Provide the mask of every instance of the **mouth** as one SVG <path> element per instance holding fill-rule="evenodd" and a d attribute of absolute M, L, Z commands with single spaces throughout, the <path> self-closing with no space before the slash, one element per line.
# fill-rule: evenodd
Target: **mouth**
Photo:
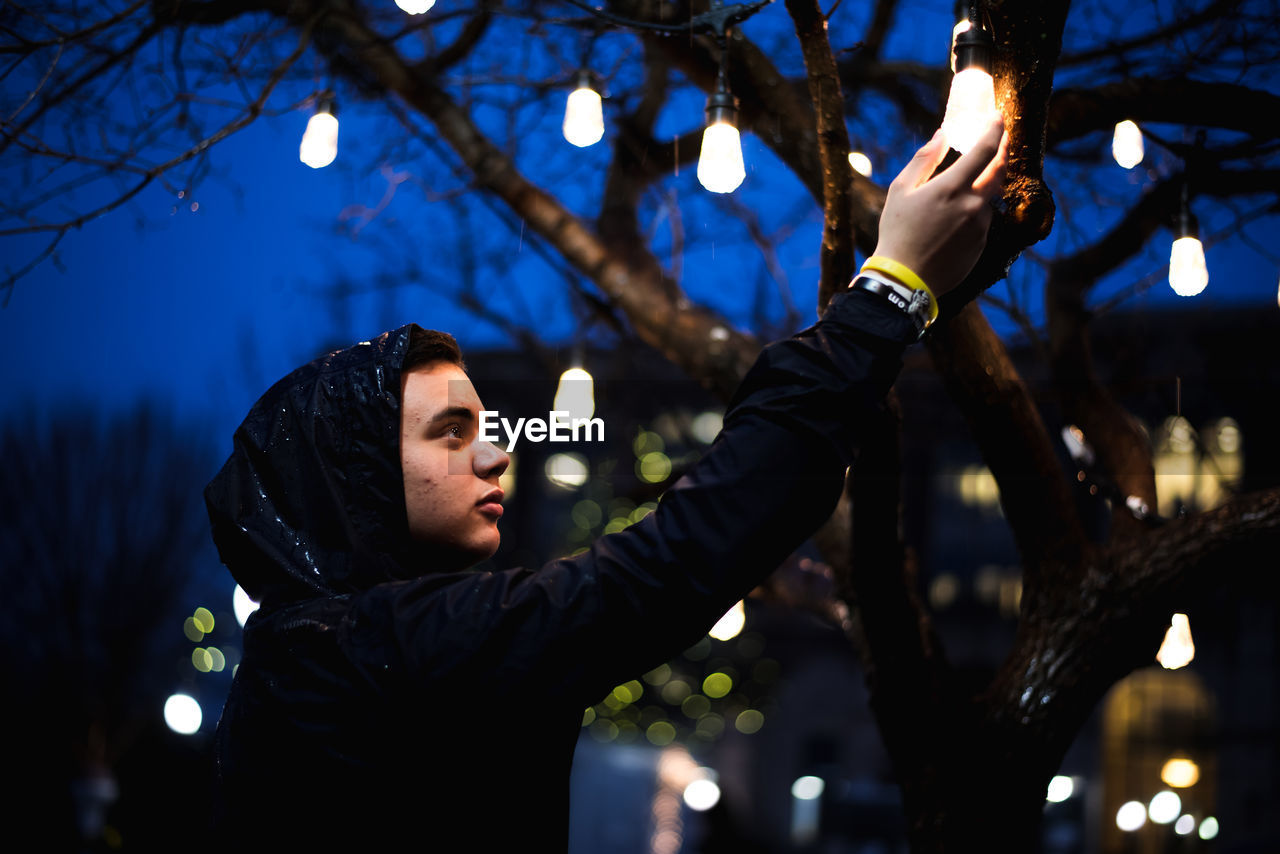
<path fill-rule="evenodd" d="M 496 519 L 501 517 L 504 511 L 501 502 L 505 493 L 500 489 L 495 489 L 482 498 L 477 504 L 478 509 L 483 513 L 493 516 Z"/>

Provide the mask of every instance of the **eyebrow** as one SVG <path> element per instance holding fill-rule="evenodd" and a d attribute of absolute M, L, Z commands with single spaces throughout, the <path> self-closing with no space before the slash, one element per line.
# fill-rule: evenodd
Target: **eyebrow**
<path fill-rule="evenodd" d="M 429 419 L 428 423 L 433 425 L 444 420 L 457 419 L 468 421 L 472 421 L 475 417 L 470 409 L 460 406 L 453 406 L 445 409 L 437 413 Z"/>

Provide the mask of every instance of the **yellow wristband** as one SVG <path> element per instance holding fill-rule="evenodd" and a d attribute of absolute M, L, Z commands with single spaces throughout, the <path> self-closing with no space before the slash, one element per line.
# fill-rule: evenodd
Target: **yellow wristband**
<path fill-rule="evenodd" d="M 874 255 L 867 258 L 862 266 L 861 270 L 871 270 L 879 272 L 894 278 L 911 289 L 924 291 L 929 296 L 929 324 L 935 321 L 938 315 L 939 311 L 936 297 L 921 277 L 904 264 L 885 256 Z"/>

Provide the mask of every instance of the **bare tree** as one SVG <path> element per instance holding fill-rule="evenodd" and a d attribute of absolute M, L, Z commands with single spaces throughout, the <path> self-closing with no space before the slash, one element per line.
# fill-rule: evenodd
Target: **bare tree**
<path fill-rule="evenodd" d="M 142 731 L 157 724 L 166 697 L 180 681 L 174 665 L 187 656 L 182 630 L 183 610 L 201 590 L 197 567 L 214 565 L 200 489 L 213 467 L 207 441 L 144 408 L 110 420 L 84 407 L 41 421 L 33 416 L 5 426 L 0 439 L 0 497 L 6 510 L 0 519 L 0 637 L 6 650 L 2 676 L 13 695 L 5 710 L 7 732 L 15 735 L 10 767 L 26 793 L 22 814 L 10 823 L 20 840 L 29 830 L 44 848 L 74 850 L 100 836 L 107 808 L 115 797 L 117 764 Z"/>
<path fill-rule="evenodd" d="M 702 4 L 617 0 L 595 11 L 575 3 L 443 2 L 427 17 L 407 17 L 389 4 L 343 0 L 239 0 L 118 2 L 97 5 L 89 19 L 75 4 L 5 5 L 1 51 L 24 98 L 5 97 L 0 150 L 23 179 L 4 198 L 2 235 L 43 234 L 46 244 L 8 276 L 10 287 L 76 226 L 122 205 L 155 181 L 179 192 L 200 179 L 214 145 L 261 115 L 296 108 L 324 89 L 380 105 L 393 128 L 380 155 L 388 163 L 411 164 L 430 204 L 475 198 L 542 252 L 581 307 L 655 347 L 698 380 L 728 396 L 760 345 L 710 307 L 728 284 L 682 268 L 689 238 L 680 224 L 710 209 L 736 220 L 740 244 L 762 246 L 762 266 L 776 270 L 774 219 L 757 210 L 676 192 L 698 153 L 699 121 L 673 135 L 657 130 L 680 98 L 713 91 L 721 67 L 740 106 L 740 128 L 756 137 L 789 172 L 776 197 L 822 211 L 818 308 L 851 278 L 856 252 L 871 252 L 885 190 L 849 168 L 850 127 L 883 150 L 907 151 L 940 120 L 948 80 L 944 32 L 935 58 L 904 59 L 889 50 L 894 35 L 930 39 L 894 0 L 821 9 L 814 0 L 788 0 L 718 38 Z M 898 461 L 882 453 L 857 464 L 844 503 L 820 536 L 851 612 L 850 633 L 871 681 L 872 702 L 904 792 L 913 850 L 1035 850 L 1046 783 L 1090 710 L 1115 681 L 1151 660 L 1174 604 L 1243 545 L 1275 541 L 1280 525 L 1280 490 L 1238 495 L 1221 506 L 1153 527 L 1157 496 L 1150 442 L 1108 389 L 1090 354 L 1089 318 L 1116 301 L 1098 285 L 1144 251 L 1178 212 L 1185 186 L 1226 235 L 1248 239 L 1251 216 L 1276 210 L 1280 163 L 1270 123 L 1280 105 L 1274 80 L 1280 61 L 1271 33 L 1280 10 L 1269 0 L 1171 0 L 1146 4 L 1139 19 L 1114 4 L 984 0 L 972 8 L 994 36 L 997 97 L 1011 134 L 1009 183 L 982 260 L 944 307 L 927 349 L 1000 487 L 1002 505 L 1023 561 L 1023 595 L 1016 639 L 992 682 L 976 692 L 958 689 L 915 586 L 914 560 L 896 537 Z M 1107 542 L 1087 537 L 1042 411 L 973 297 L 1005 277 L 1021 256 L 1022 280 L 985 304 L 1014 316 L 1044 356 L 1060 411 L 1087 434 L 1116 498 Z M 601 186 L 579 189 L 567 157 L 528 135 L 531 115 L 561 108 L 560 92 L 590 58 L 604 64 L 616 120 Z M 483 237 L 459 240 L 457 300 L 535 340 L 538 320 L 497 309 L 474 273 L 485 265 Z M 1135 182 L 1109 189 L 1104 135 L 1123 118 L 1143 123 L 1156 147 Z M 103 188 L 91 209 L 63 210 L 64 193 L 93 180 Z M 439 288 L 443 278 L 409 255 L 394 273 Z M 361 229 L 378 215 L 376 208 L 348 212 Z M 895 448 L 895 424 L 887 419 L 880 441 Z M 1032 287 L 1043 292 L 1043 313 L 1026 296 Z"/>

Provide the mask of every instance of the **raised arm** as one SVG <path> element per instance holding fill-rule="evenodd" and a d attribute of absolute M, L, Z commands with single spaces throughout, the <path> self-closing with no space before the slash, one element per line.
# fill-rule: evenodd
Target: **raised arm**
<path fill-rule="evenodd" d="M 732 603 L 756 585 L 829 516 L 838 498 L 846 470 L 862 446 L 861 429 L 883 400 L 900 369 L 902 351 L 917 335 L 911 319 L 891 303 L 863 290 L 838 293 L 816 325 L 764 349 L 729 406 L 722 432 L 702 460 L 665 493 L 656 511 L 627 530 L 599 538 L 585 553 L 529 570 L 432 576 L 380 588 L 365 596 L 360 607 L 382 612 L 367 624 L 396 626 L 397 665 L 428 682 L 480 677 L 501 690 L 578 694 L 586 704 L 613 685 L 657 664 L 697 640 Z M 924 146 L 891 186 L 884 212 L 878 253 L 901 263 L 942 293 L 959 283 L 980 254 L 991 213 L 988 203 L 1002 181 L 1004 144 L 1000 124 L 994 124 L 979 144 L 944 172 L 932 176 L 947 149 L 940 134 Z"/>

